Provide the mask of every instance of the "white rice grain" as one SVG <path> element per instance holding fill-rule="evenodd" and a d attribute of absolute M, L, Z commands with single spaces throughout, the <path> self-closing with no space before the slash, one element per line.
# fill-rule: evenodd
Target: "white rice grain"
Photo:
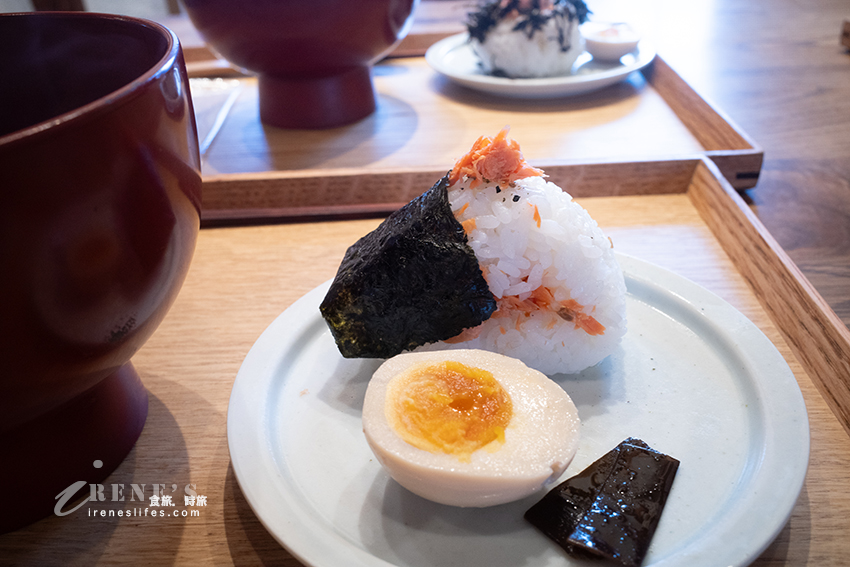
<path fill-rule="evenodd" d="M 529 311 L 504 307 L 474 330 L 479 333 L 476 338 L 453 344 L 439 343 L 431 348 L 481 348 L 514 357 L 547 374 L 578 372 L 601 361 L 616 349 L 626 331 L 624 277 L 614 255 L 611 243 L 590 215 L 560 188 L 541 177 L 529 177 L 497 192 L 493 185 L 470 189 L 464 180 L 449 189 L 449 198 L 460 222 L 474 219 L 475 227 L 468 235 L 469 243 L 480 263 L 484 275 L 496 300 L 526 300 L 543 285 L 553 295 L 556 304 L 548 308 Z M 592 335 L 572 321 L 558 315 L 557 309 L 566 302 L 569 306 L 579 303 L 582 312 L 604 326 L 604 334 Z M 535 206 L 540 219 L 540 227 L 534 217 Z"/>
<path fill-rule="evenodd" d="M 570 21 L 563 15 L 552 16 L 530 39 L 525 32 L 513 30 L 516 24 L 514 19 L 507 19 L 500 22 L 488 34 L 483 43 L 475 39 L 470 40 L 473 50 L 478 56 L 485 73 L 501 73 L 514 78 L 550 77 L 568 75 L 572 72 L 572 67 L 578 57 L 584 50 L 584 41 L 580 33 L 578 19 L 574 18 Z M 559 36 L 563 33 L 568 39 L 569 49 L 563 51 Z"/>

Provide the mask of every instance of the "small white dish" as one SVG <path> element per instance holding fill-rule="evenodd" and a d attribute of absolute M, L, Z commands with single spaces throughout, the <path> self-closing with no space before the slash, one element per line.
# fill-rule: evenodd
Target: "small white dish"
<path fill-rule="evenodd" d="M 585 50 L 590 53 L 594 60 L 600 61 L 619 62 L 621 58 L 637 49 L 641 39 L 639 35 L 626 23 L 587 22 L 581 26 L 580 30 L 585 42 Z"/>
<path fill-rule="evenodd" d="M 481 69 L 478 58 L 469 43 L 467 33 L 461 33 L 443 39 L 432 45 L 427 51 L 425 57 L 429 65 L 437 72 L 456 83 L 475 90 L 505 97 L 534 99 L 572 96 L 588 93 L 623 81 L 632 73 L 648 65 L 655 58 L 655 51 L 646 40 L 641 40 L 634 49 L 617 61 L 597 61 L 587 52 L 582 53 L 573 66 L 571 75 L 542 78 L 514 79 L 487 74 Z"/>
<path fill-rule="evenodd" d="M 682 461 L 645 563 L 645 567 L 707 567 L 750 564 L 785 526 L 804 483 L 809 457 L 809 426 L 804 400 L 792 371 L 768 338 L 745 316 L 709 291 L 665 269 L 631 257 L 617 255 L 626 277 L 629 330 L 619 351 L 595 367 L 576 375 L 552 377 L 571 395 L 582 421 L 579 451 L 562 479 L 573 476 L 628 436 L 634 436 Z M 361 411 L 366 385 L 381 360 L 342 359 L 318 308 L 329 286 L 329 281 L 298 300 L 270 325 L 248 353 L 234 382 L 227 417 L 228 446 L 235 475 L 250 506 L 273 537 L 304 564 L 313 567 L 413 567 L 461 564 L 471 567 L 538 567 L 577 565 L 561 549 L 524 521 L 523 514 L 541 495 L 487 509 L 466 509 L 436 504 L 409 493 L 389 478 L 370 451 L 362 430 Z"/>

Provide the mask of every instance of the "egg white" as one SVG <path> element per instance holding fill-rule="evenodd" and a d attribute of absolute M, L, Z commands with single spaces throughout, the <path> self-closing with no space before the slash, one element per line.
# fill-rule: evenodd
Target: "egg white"
<path fill-rule="evenodd" d="M 438 503 L 464 507 L 484 507 L 514 501 L 534 493 L 558 479 L 574 457 L 578 447 L 580 423 L 577 410 L 569 395 L 556 383 L 543 374 L 528 367 L 519 360 L 483 350 L 454 350 L 405 353 L 387 360 L 373 375 L 366 392 L 363 409 L 363 427 L 366 438 L 377 459 L 394 480 L 415 494 Z M 494 452 L 492 446 L 476 450 L 468 463 L 453 455 L 430 452 L 413 446 L 402 439 L 389 424 L 385 411 L 387 386 L 392 379 L 414 365 L 439 362 L 452 360 L 471 366 L 488 370 L 507 392 L 512 401 L 513 416 L 505 431 L 505 442 Z"/>

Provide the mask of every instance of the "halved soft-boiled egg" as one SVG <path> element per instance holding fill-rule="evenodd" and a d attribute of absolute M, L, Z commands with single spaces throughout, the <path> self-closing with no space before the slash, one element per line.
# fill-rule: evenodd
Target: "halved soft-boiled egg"
<path fill-rule="evenodd" d="M 580 423 L 577 410 L 569 395 L 556 383 L 543 374 L 510 357 L 481 350 L 459 349 L 404 353 L 387 360 L 374 374 L 367 388 L 363 410 L 363 426 L 366 439 L 379 462 L 397 482 L 415 494 L 438 503 L 466 507 L 485 507 L 517 500 L 536 492 L 558 479 L 575 455 L 578 446 Z"/>

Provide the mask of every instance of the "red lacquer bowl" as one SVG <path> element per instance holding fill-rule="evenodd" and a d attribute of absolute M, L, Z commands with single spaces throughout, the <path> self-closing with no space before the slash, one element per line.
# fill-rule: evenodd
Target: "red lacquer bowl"
<path fill-rule="evenodd" d="M 6 532 L 53 513 L 57 495 L 76 481 L 98 483 L 120 464 L 140 436 L 147 413 L 147 392 L 129 362 L 161 322 L 180 289 L 193 254 L 199 226 L 201 184 L 197 134 L 181 49 L 176 36 L 160 24 L 104 14 L 44 12 L 0 15 L 0 193 L 0 458 L 0 486 L 6 487 L 0 509 L 0 532 Z"/>
<path fill-rule="evenodd" d="M 258 74 L 260 117 L 264 123 L 277 127 L 314 129 L 334 127 L 354 122 L 373 113 L 377 107 L 370 66 L 389 51 L 407 34 L 417 0 L 183 0 L 190 18 L 206 42 L 231 63 Z"/>

